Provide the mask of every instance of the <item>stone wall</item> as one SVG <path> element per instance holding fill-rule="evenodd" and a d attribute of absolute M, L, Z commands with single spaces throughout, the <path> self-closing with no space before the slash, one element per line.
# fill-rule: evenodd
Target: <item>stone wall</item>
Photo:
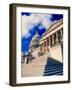
<path fill-rule="evenodd" d="M 61 62 L 63 62 L 62 54 L 62 50 L 61 47 L 62 49 L 61 45 L 57 45 L 55 46 L 51 48 L 50 47 L 50 52 L 51 58 L 52 58 Z"/>

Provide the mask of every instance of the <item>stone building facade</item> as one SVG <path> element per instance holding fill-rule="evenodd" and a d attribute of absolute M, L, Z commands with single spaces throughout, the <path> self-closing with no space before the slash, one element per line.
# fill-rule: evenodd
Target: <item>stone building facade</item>
<path fill-rule="evenodd" d="M 50 57 L 61 62 L 63 62 L 63 19 L 62 19 L 60 20 L 59 20 L 50 26 L 43 35 L 41 39 L 39 41 L 39 36 L 36 32 L 36 34 L 32 39 L 30 46 L 30 51 L 29 52 L 31 53 L 32 57 L 37 58 L 43 55 L 48 54 L 48 57 Z"/>
<path fill-rule="evenodd" d="M 50 56 L 48 57 L 51 57 L 55 59 L 60 61 L 61 62 L 62 62 L 62 58 L 63 54 L 62 56 L 63 52 L 63 20 L 62 19 L 58 21 L 50 26 L 49 28 L 44 34 L 40 41 L 40 53 L 41 53 L 45 54 L 46 52 L 50 53 Z"/>

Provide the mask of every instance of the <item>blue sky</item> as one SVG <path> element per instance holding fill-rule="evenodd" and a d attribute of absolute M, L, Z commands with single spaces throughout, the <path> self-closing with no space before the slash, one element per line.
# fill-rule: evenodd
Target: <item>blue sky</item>
<path fill-rule="evenodd" d="M 39 35 L 40 35 L 40 39 L 41 37 L 46 30 L 47 30 L 49 26 L 58 20 L 64 17 L 63 16 L 62 14 L 39 14 L 31 13 L 23 12 L 21 13 L 22 17 L 22 31 L 21 44 L 21 50 L 23 53 L 27 53 L 29 50 L 29 46 L 31 41 L 33 37 L 36 33 L 36 29 L 37 30 Z"/>

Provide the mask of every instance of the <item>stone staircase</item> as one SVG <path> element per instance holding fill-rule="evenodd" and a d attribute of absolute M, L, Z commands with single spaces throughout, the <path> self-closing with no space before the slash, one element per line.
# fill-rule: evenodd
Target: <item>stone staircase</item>
<path fill-rule="evenodd" d="M 48 53 L 44 55 L 36 58 L 37 59 L 32 59 L 34 60 L 30 63 L 26 64 L 22 64 L 21 69 L 21 75 L 22 77 L 33 76 L 43 76 L 44 69 L 47 62 L 48 54 Z"/>
<path fill-rule="evenodd" d="M 58 75 L 63 75 L 63 63 L 57 61 L 51 58 L 48 58 L 48 61 L 46 65 L 45 64 L 44 75 L 45 76 Z"/>
<path fill-rule="evenodd" d="M 48 57 L 49 55 L 50 57 L 49 53 L 46 53 L 46 54 L 35 59 L 34 58 L 32 62 L 27 64 L 23 63 L 21 66 L 21 76 L 23 77 L 27 77 L 40 76 L 45 76 L 58 75 L 63 75 L 63 63 L 57 61 L 52 58 Z"/>

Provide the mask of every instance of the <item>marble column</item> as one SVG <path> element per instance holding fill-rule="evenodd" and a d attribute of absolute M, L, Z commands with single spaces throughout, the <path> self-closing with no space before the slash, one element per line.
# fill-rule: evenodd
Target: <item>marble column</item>
<path fill-rule="evenodd" d="M 51 46 L 50 45 L 51 41 L 50 40 L 50 35 L 49 38 L 49 49 Z"/>
<path fill-rule="evenodd" d="M 45 45 L 45 51 L 46 53 L 46 48 L 47 44 L 46 39 L 44 43 Z"/>
<path fill-rule="evenodd" d="M 54 33 L 54 44 L 56 44 L 56 33 Z"/>
<path fill-rule="evenodd" d="M 45 46 L 43 41 L 43 47 L 42 48 L 44 54 L 45 51 Z"/>
<path fill-rule="evenodd" d="M 54 33 L 52 36 L 52 45 L 54 45 Z"/>
<path fill-rule="evenodd" d="M 44 45 L 46 48 L 46 42 L 45 40 Z"/>
<path fill-rule="evenodd" d="M 61 30 L 59 30 L 58 33 L 59 34 L 58 37 L 59 41 L 61 41 Z"/>
<path fill-rule="evenodd" d="M 49 38 L 47 38 L 46 41 L 47 42 L 46 45 L 47 52 L 49 52 Z"/>
<path fill-rule="evenodd" d="M 60 31 L 61 37 L 62 39 L 63 33 L 62 28 Z"/>
<path fill-rule="evenodd" d="M 58 32 L 56 32 L 56 42 L 58 42 Z"/>
<path fill-rule="evenodd" d="M 50 46 L 52 46 L 52 34 L 50 37 Z"/>
<path fill-rule="evenodd" d="M 41 47 L 41 53 L 42 55 L 44 51 L 44 47 L 42 42 Z"/>
<path fill-rule="evenodd" d="M 49 46 L 49 38 L 47 38 L 47 46 Z"/>
<path fill-rule="evenodd" d="M 63 41 L 63 29 L 60 30 L 61 36 L 61 44 Z"/>

